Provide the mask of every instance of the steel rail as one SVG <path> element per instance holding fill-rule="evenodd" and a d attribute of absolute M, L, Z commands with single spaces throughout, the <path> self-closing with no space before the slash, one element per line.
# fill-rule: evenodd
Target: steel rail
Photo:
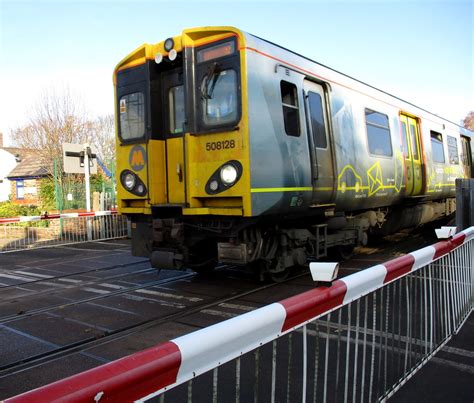
<path fill-rule="evenodd" d="M 289 278 L 279 283 L 271 283 L 237 294 L 230 294 L 224 297 L 218 298 L 213 301 L 197 305 L 188 310 L 171 314 L 161 317 L 151 318 L 119 329 L 113 330 L 105 334 L 98 340 L 96 335 L 64 346 L 57 349 L 28 357 L 8 364 L 0 367 L 0 380 L 23 371 L 66 356 L 108 343 L 163 323 L 177 320 L 209 308 L 259 292 L 285 283 L 304 276 L 308 276 L 308 273 L 303 273 Z M 166 279 L 170 282 L 180 280 L 183 278 Z"/>
<path fill-rule="evenodd" d="M 54 281 L 60 279 L 86 274 L 112 270 L 140 264 L 145 263 L 149 263 L 149 259 L 144 259 L 137 262 L 126 263 L 118 264 L 113 266 L 109 266 L 104 268 L 98 268 L 66 274 L 57 276 L 53 276 L 49 278 L 34 279 L 31 281 L 26 281 L 18 283 L 6 285 L 7 286 L 0 286 L 0 290 L 3 290 L 7 288 L 12 288 L 25 285 L 41 283 L 42 282 L 49 282 Z M 19 274 L 16 272 L 19 270 L 7 270 L 7 273 Z M 4 272 L 0 271 L 0 276 Z M 9 300 L 2 300 L 1 302 Z M 47 292 L 51 292 L 48 289 Z M 35 293 L 36 295 L 40 293 Z"/>

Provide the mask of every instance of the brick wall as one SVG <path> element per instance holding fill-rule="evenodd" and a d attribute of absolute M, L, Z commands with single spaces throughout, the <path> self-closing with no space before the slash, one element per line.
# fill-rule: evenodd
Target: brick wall
<path fill-rule="evenodd" d="M 34 179 L 23 179 L 23 198 L 17 198 L 17 180 L 11 180 L 11 190 L 12 200 L 15 204 L 40 205 L 40 198 L 39 198 L 41 179 L 38 178 Z"/>

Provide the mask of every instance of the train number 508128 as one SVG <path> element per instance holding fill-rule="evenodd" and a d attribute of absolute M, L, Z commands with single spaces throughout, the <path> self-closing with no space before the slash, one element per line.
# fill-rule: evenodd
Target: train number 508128
<path fill-rule="evenodd" d="M 231 149 L 235 148 L 235 140 L 223 140 L 225 141 L 207 142 L 206 145 L 206 151 L 214 151 L 218 150 Z"/>

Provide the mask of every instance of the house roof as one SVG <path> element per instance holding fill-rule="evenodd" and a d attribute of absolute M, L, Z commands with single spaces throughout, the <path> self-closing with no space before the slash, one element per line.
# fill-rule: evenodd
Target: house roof
<path fill-rule="evenodd" d="M 20 150 L 19 155 L 21 159 L 15 167 L 7 176 L 8 179 L 15 178 L 41 177 L 48 176 L 48 171 L 45 165 L 42 161 L 40 154 L 36 150 L 20 149 L 16 150 Z"/>
<path fill-rule="evenodd" d="M 16 157 L 20 159 L 31 153 L 36 151 L 32 149 L 13 147 L 2 147 L 1 149 L 5 150 L 6 151 Z"/>

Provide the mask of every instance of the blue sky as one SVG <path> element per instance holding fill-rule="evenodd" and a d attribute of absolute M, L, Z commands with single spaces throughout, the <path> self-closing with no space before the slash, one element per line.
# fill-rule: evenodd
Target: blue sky
<path fill-rule="evenodd" d="M 474 13 L 472 0 L 364 1 L 277 1 L 273 0 L 247 1 L 170 1 L 52 1 L 0 0 L 0 130 L 8 135 L 9 130 L 26 123 L 33 104 L 41 98 L 41 93 L 51 87 L 60 89 L 67 86 L 76 94 L 92 116 L 113 113 L 112 71 L 115 65 L 125 56 L 144 42 L 153 43 L 180 33 L 183 28 L 211 25 L 232 25 L 295 51 L 457 122 L 474 108 L 473 55 Z"/>

